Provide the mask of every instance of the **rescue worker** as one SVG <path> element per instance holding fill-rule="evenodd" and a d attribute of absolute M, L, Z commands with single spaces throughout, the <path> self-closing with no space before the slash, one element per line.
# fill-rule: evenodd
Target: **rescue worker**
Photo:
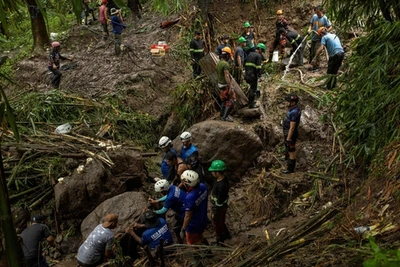
<path fill-rule="evenodd" d="M 245 58 L 245 54 L 243 49 L 246 43 L 246 39 L 245 38 L 241 36 L 238 40 L 238 45 L 236 48 L 234 56 L 234 75 L 233 75 L 235 79 L 239 86 L 242 82 L 243 69 Z"/>
<path fill-rule="evenodd" d="M 198 174 L 191 170 L 186 170 L 181 176 L 183 185 L 184 185 L 187 191 L 185 201 L 185 213 L 184 222 L 180 234 L 180 236 L 183 240 L 186 236 L 186 241 L 188 245 L 195 245 L 203 242 L 203 233 L 206 227 L 208 222 L 207 211 L 207 203 L 208 193 L 207 186 L 199 181 Z"/>
<path fill-rule="evenodd" d="M 170 151 L 176 154 L 177 156 L 177 152 L 174 149 L 172 144 L 172 140 L 168 137 L 166 136 L 162 136 L 159 141 L 158 143 L 158 147 L 162 149 L 163 153 L 161 165 L 161 170 L 162 176 L 165 180 L 167 178 L 168 174 L 170 168 L 166 161 L 165 157 L 168 152 Z"/>
<path fill-rule="evenodd" d="M 148 246 L 151 250 L 155 251 L 160 244 L 160 240 L 163 239 L 164 241 L 164 246 L 168 246 L 174 243 L 173 241 L 171 233 L 166 222 L 163 218 L 159 218 L 153 211 L 146 211 L 143 215 L 144 220 L 144 224 L 140 224 L 135 222 L 131 227 L 126 228 L 125 232 L 129 234 L 133 237 L 136 242 L 142 246 Z M 146 228 L 141 237 L 136 234 L 134 230 L 138 230 L 140 228 Z"/>
<path fill-rule="evenodd" d="M 83 0 L 83 4 L 84 20 L 85 25 L 88 25 L 88 21 L 87 19 L 90 14 L 92 15 L 93 21 L 94 21 L 98 20 L 96 19 L 94 13 L 94 9 L 91 8 L 90 5 L 91 0 Z"/>
<path fill-rule="evenodd" d="M 121 53 L 121 50 L 122 36 L 121 36 L 123 29 L 127 28 L 126 27 L 123 23 L 123 19 L 121 13 L 121 11 L 114 8 L 112 8 L 111 11 L 111 19 L 112 27 L 115 38 L 114 42 L 115 54 L 118 55 Z"/>
<path fill-rule="evenodd" d="M 297 51 L 296 53 L 297 63 L 298 66 L 303 66 L 303 59 L 305 44 L 302 44 L 303 40 L 303 37 L 295 31 L 293 30 L 287 30 L 283 28 L 281 28 L 278 30 L 280 34 L 286 37 L 287 41 L 291 44 L 292 47 L 291 56 L 297 48 L 301 45 L 301 46 Z"/>
<path fill-rule="evenodd" d="M 248 22 L 245 22 L 244 25 L 245 30 L 243 34 L 242 35 L 246 40 L 246 44 L 243 49 L 247 56 L 250 52 L 254 52 L 256 48 L 256 36 L 254 31 L 254 27 Z"/>
<path fill-rule="evenodd" d="M 220 42 L 221 42 L 218 46 L 216 50 L 216 53 L 219 57 L 221 60 L 222 49 L 226 47 L 227 47 L 231 48 L 230 44 L 228 42 L 230 37 L 226 35 L 222 35 L 224 36 L 220 37 Z"/>
<path fill-rule="evenodd" d="M 326 47 L 329 55 L 328 64 L 327 74 L 330 74 L 327 82 L 326 89 L 332 89 L 336 87 L 336 80 L 337 80 L 336 76 L 339 69 L 343 61 L 344 57 L 344 51 L 339 38 L 334 34 L 328 32 L 327 28 L 321 27 L 318 31 L 318 35 L 321 40 L 321 45 L 317 51 L 313 60 L 312 61 L 312 65 L 317 64 L 317 59 L 320 53 L 323 51 L 324 47 Z"/>
<path fill-rule="evenodd" d="M 180 136 L 180 140 L 181 138 L 182 145 L 180 153 L 181 158 L 184 162 L 190 155 L 195 154 L 198 158 L 199 154 L 197 147 L 194 145 L 193 145 L 191 141 L 192 137 L 191 133 L 187 131 L 184 131 Z"/>
<path fill-rule="evenodd" d="M 114 214 L 107 214 L 102 224 L 97 225 L 93 231 L 89 235 L 85 241 L 80 247 L 78 251 L 77 259 L 79 266 L 84 267 L 93 267 L 98 266 L 103 263 L 108 261 L 113 254 L 112 249 L 114 241 L 114 235 L 111 230 L 117 227 L 118 223 L 118 215 Z"/>
<path fill-rule="evenodd" d="M 256 51 L 249 54 L 245 61 L 245 78 L 246 82 L 250 84 L 249 97 L 249 108 L 256 108 L 258 107 L 255 102 L 257 93 L 258 81 L 259 77 L 261 74 L 261 65 L 263 60 L 262 53 L 266 51 L 266 47 L 263 43 L 259 43 L 257 46 Z"/>
<path fill-rule="evenodd" d="M 212 214 L 212 221 L 215 229 L 216 235 L 216 244 L 219 245 L 219 243 L 231 238 L 230 234 L 225 223 L 228 204 L 229 181 L 224 172 L 227 169 L 224 161 L 220 160 L 214 160 L 208 170 L 210 171 L 212 175 L 215 179 L 211 192 Z"/>
<path fill-rule="evenodd" d="M 108 19 L 109 21 L 107 6 L 107 0 L 103 0 L 101 1 L 101 5 L 99 8 L 99 20 L 102 26 L 103 34 L 103 40 L 107 40 L 109 36 L 108 25 Z"/>
<path fill-rule="evenodd" d="M 283 122 L 283 130 L 285 149 L 286 150 L 285 159 L 287 159 L 287 169 L 280 171 L 285 174 L 293 173 L 295 169 L 296 163 L 296 149 L 295 147 L 298 136 L 298 127 L 300 122 L 301 116 L 301 110 L 298 105 L 299 99 L 296 94 L 293 93 L 285 96 L 286 107 L 288 108 L 288 112 Z"/>
<path fill-rule="evenodd" d="M 165 215 L 168 210 L 171 209 L 175 212 L 175 224 L 173 230 L 177 237 L 178 243 L 182 244 L 184 240 L 180 238 L 180 231 L 182 227 L 185 214 L 185 203 L 186 193 L 177 186 L 173 185 L 170 185 L 166 179 L 162 179 L 155 183 L 154 188 L 156 193 L 160 193 L 167 194 L 162 197 L 158 199 L 154 199 L 150 198 L 148 200 L 150 204 L 154 204 L 164 202 L 163 206 L 161 209 L 153 211 L 158 215 Z"/>
<path fill-rule="evenodd" d="M 183 160 L 174 153 L 170 151 L 166 153 L 165 158 L 165 159 L 167 163 L 170 168 L 168 174 L 166 178 L 170 184 L 175 184 L 175 185 L 180 183 L 180 175 L 187 169 L 185 164 Z"/>
<path fill-rule="evenodd" d="M 62 74 L 60 71 L 60 60 L 67 60 L 72 61 L 72 58 L 68 58 L 63 56 L 60 54 L 61 48 L 61 46 L 59 42 L 56 41 L 51 43 L 52 48 L 50 52 L 48 64 L 48 68 L 53 74 L 53 76 L 51 80 L 51 84 L 52 84 L 54 88 L 58 89 L 61 81 Z"/>
<path fill-rule="evenodd" d="M 21 234 L 22 242 L 22 247 L 25 258 L 25 262 L 27 267 L 48 267 L 48 263 L 46 262 L 46 258 L 43 256 L 41 242 L 47 240 L 48 244 L 54 247 L 54 238 L 47 225 L 43 224 L 44 220 L 44 217 L 40 215 L 32 216 L 31 225 L 24 230 Z"/>
<path fill-rule="evenodd" d="M 273 43 L 269 48 L 269 63 L 270 61 L 271 63 L 274 50 L 278 47 L 278 44 L 280 46 L 280 50 L 281 58 L 283 58 L 285 54 L 286 40 L 285 36 L 279 32 L 280 27 L 281 28 L 285 28 L 283 29 L 287 30 L 289 25 L 288 21 L 284 18 L 282 10 L 277 10 L 276 15 L 277 13 L 276 28 L 276 35 Z"/>
<path fill-rule="evenodd" d="M 327 31 L 330 31 L 332 28 L 331 22 L 329 20 L 323 13 L 322 7 L 317 5 L 314 9 L 315 13 L 311 18 L 308 30 L 309 34 L 312 30 L 312 40 L 310 50 L 310 55 L 309 64 L 314 59 L 316 52 L 319 48 L 321 44 L 321 40 L 319 37 L 317 32 L 319 28 L 323 27 L 327 27 Z M 318 57 L 313 67 L 313 70 L 318 70 L 319 68 L 319 60 Z"/>
<path fill-rule="evenodd" d="M 201 74 L 201 68 L 199 64 L 198 63 L 201 58 L 204 57 L 204 47 L 203 42 L 201 39 L 201 32 L 199 31 L 195 31 L 195 35 L 194 39 L 190 42 L 190 53 L 192 62 L 191 62 L 193 70 L 193 77 L 196 78 Z"/>
<path fill-rule="evenodd" d="M 235 92 L 231 89 L 232 87 L 231 77 L 229 72 L 230 66 L 228 62 L 230 58 L 230 54 L 225 50 L 228 48 L 224 48 L 221 56 L 221 60 L 218 62 L 216 67 L 217 71 L 218 82 L 218 86 L 220 93 L 220 98 L 221 102 L 220 107 L 221 108 L 220 113 L 220 119 L 229 122 L 233 122 L 233 119 L 229 116 L 233 108 L 236 98 Z"/>
<path fill-rule="evenodd" d="M 200 182 L 205 184 L 206 183 L 205 178 L 205 174 L 203 166 L 201 165 L 198 157 L 196 154 L 192 154 L 184 161 L 188 169 L 195 171 L 199 176 L 199 178 Z"/>

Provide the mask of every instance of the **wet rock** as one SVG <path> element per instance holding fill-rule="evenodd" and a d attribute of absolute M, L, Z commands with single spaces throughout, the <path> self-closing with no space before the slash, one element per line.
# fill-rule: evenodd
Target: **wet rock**
<path fill-rule="evenodd" d="M 260 110 L 257 108 L 253 109 L 247 108 L 242 108 L 235 112 L 235 116 L 243 118 L 252 119 L 256 119 L 260 118 L 261 114 Z"/>
<path fill-rule="evenodd" d="M 180 131 L 180 124 L 178 116 L 174 113 L 172 113 L 170 117 L 168 119 L 160 136 L 167 136 L 172 139 L 173 139 L 180 134 L 179 129 Z"/>
<path fill-rule="evenodd" d="M 64 254 L 76 253 L 78 250 L 82 242 L 82 237 L 77 235 L 75 236 L 64 237 L 62 241 L 57 247 L 60 253 Z"/>
<path fill-rule="evenodd" d="M 84 219 L 81 225 L 81 231 L 83 238 L 86 238 L 90 233 L 98 224 L 102 223 L 102 220 L 107 214 L 112 213 L 119 215 L 119 220 L 117 228 L 112 231 L 116 233 L 118 232 L 123 233 L 126 227 L 136 221 L 138 221 L 143 211 L 147 206 L 148 195 L 143 192 L 127 192 L 109 199 L 108 199 L 102 203 L 92 212 Z"/>
<path fill-rule="evenodd" d="M 261 155 L 257 158 L 257 167 L 262 168 L 266 168 L 264 169 L 269 170 L 271 167 L 279 165 L 277 159 L 273 156 L 274 154 L 270 152 L 263 151 Z"/>
<path fill-rule="evenodd" d="M 324 114 L 322 111 L 314 109 L 307 104 L 302 111 L 301 121 L 299 127 L 299 139 L 302 140 L 310 140 L 308 141 L 321 140 L 326 139 L 327 133 L 332 130 L 322 122 L 320 118 Z"/>
<path fill-rule="evenodd" d="M 71 217 L 83 219 L 99 204 L 103 201 L 114 196 L 129 190 L 140 187 L 147 174 L 143 160 L 139 152 L 129 150 L 127 151 L 118 151 L 110 152 L 109 155 L 115 166 L 109 170 L 99 161 L 95 160 L 90 164 L 86 165 L 80 174 L 75 170 L 73 174 L 64 178 L 64 182 L 56 184 L 54 188 L 55 193 L 56 209 L 61 218 L 67 218 Z"/>
<path fill-rule="evenodd" d="M 241 125 L 234 123 L 222 121 L 207 120 L 194 125 L 187 130 L 192 133 L 192 141 L 197 147 L 199 151 L 201 161 L 205 169 L 207 170 L 213 160 L 218 159 L 224 160 L 227 165 L 230 177 L 236 180 L 242 176 L 249 168 L 253 166 L 256 159 L 263 149 L 262 143 L 259 137 L 253 130 L 245 128 Z M 182 145 L 178 136 L 173 142 L 175 148 L 179 151 Z"/>

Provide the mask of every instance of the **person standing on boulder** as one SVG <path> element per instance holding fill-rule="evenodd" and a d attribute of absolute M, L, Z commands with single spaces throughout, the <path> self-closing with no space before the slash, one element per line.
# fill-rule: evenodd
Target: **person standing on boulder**
<path fill-rule="evenodd" d="M 54 238 L 48 227 L 44 223 L 43 225 L 44 220 L 43 216 L 37 215 L 32 217 L 31 221 L 31 225 L 27 228 L 21 233 L 22 241 L 22 247 L 25 258 L 26 266 L 29 267 L 48 267 L 48 265 L 45 258 L 42 254 L 41 242 L 45 240 L 52 246 L 54 246 Z"/>
<path fill-rule="evenodd" d="M 220 106 L 221 107 L 220 114 L 220 119 L 229 122 L 233 122 L 233 120 L 230 116 L 230 114 L 233 109 L 236 98 L 235 92 L 232 89 L 231 78 L 229 70 L 230 66 L 228 62 L 230 58 L 230 54 L 224 51 L 223 51 L 220 57 L 222 59 L 218 63 L 216 67 L 218 80 L 218 88 L 220 92 L 220 97 L 221 101 Z"/>
<path fill-rule="evenodd" d="M 193 70 L 193 77 L 196 78 L 201 75 L 201 68 L 199 64 L 199 60 L 204 57 L 204 45 L 202 39 L 201 40 L 202 35 L 200 31 L 195 31 L 195 35 L 193 40 L 190 43 L 190 53 L 192 62 L 191 62 Z"/>
<path fill-rule="evenodd" d="M 85 241 L 80 247 L 78 251 L 77 259 L 79 266 L 84 267 L 95 267 L 109 260 L 113 254 L 112 250 L 114 239 L 114 235 L 111 230 L 117 227 L 118 223 L 118 215 L 114 214 L 108 214 L 104 219 L 103 223 L 98 225 L 89 235 Z"/>
<path fill-rule="evenodd" d="M 50 52 L 48 64 L 48 69 L 53 73 L 53 77 L 51 80 L 51 82 L 54 88 L 58 89 L 61 81 L 62 74 L 60 71 L 60 60 L 67 60 L 72 61 L 72 58 L 68 58 L 63 56 L 60 54 L 61 46 L 59 42 L 56 41 L 51 43 L 52 48 Z"/>
<path fill-rule="evenodd" d="M 229 194 L 228 196 L 229 188 L 229 183 L 228 179 L 225 175 L 226 166 L 224 161 L 220 160 L 214 160 L 211 164 L 209 170 L 215 179 L 211 192 L 212 214 L 212 221 L 215 229 L 216 235 L 216 244 L 218 245 L 226 240 L 232 238 L 225 223 L 227 210 L 228 206 L 228 202 Z"/>
<path fill-rule="evenodd" d="M 255 104 L 258 87 L 258 80 L 261 74 L 261 65 L 263 60 L 262 53 L 266 51 L 266 47 L 263 43 L 259 43 L 257 46 L 256 51 L 249 54 L 245 61 L 245 78 L 246 82 L 250 84 L 249 97 L 249 108 L 253 109 L 259 107 Z"/>
<path fill-rule="evenodd" d="M 107 4 L 107 0 L 103 0 L 101 1 L 101 5 L 99 8 L 99 20 L 102 26 L 103 34 L 103 40 L 107 40 L 109 36 L 108 25 L 108 19 L 109 21 L 108 15 Z"/>
<path fill-rule="evenodd" d="M 182 244 L 183 240 L 180 237 L 180 231 L 182 227 L 185 214 L 185 203 L 186 193 L 178 187 L 174 185 L 170 185 L 168 181 L 164 179 L 155 182 L 154 188 L 156 193 L 167 193 L 162 198 L 156 199 L 149 198 L 149 204 L 156 204 L 161 202 L 165 202 L 162 208 L 154 211 L 157 215 L 164 215 L 171 208 L 175 213 L 175 220 L 176 222 L 173 229 L 178 239 L 178 243 Z"/>
<path fill-rule="evenodd" d="M 172 140 L 168 137 L 166 136 L 162 136 L 159 141 L 158 143 L 158 147 L 162 149 L 163 153 L 161 167 L 162 178 L 167 179 L 170 167 L 167 163 L 166 159 L 165 158 L 166 154 L 171 151 L 177 155 L 177 153 L 174 149 L 172 144 Z"/>
<path fill-rule="evenodd" d="M 315 58 L 316 52 L 319 48 L 321 44 L 321 40 L 319 37 L 317 32 L 319 28 L 324 27 L 326 27 L 329 32 L 332 28 L 331 22 L 329 20 L 323 13 L 323 10 L 321 6 L 316 6 L 314 9 L 315 13 L 312 17 L 309 24 L 308 33 L 312 32 L 312 40 L 310 50 L 310 57 L 309 62 L 311 65 L 311 61 Z M 319 59 L 320 58 L 316 57 L 316 61 L 312 69 L 314 70 L 318 70 L 319 68 Z"/>
<path fill-rule="evenodd" d="M 318 31 L 318 35 L 321 40 L 321 46 L 317 51 L 314 58 L 311 63 L 314 65 L 317 64 L 317 60 L 319 55 L 326 46 L 329 56 L 327 74 L 329 75 L 326 86 L 326 89 L 330 90 L 336 87 L 336 80 L 337 80 L 336 76 L 339 69 L 343 61 L 344 57 L 344 51 L 339 38 L 334 34 L 329 33 L 326 27 L 321 27 Z"/>
<path fill-rule="evenodd" d="M 293 93 L 285 96 L 286 105 L 289 110 L 283 122 L 283 131 L 285 148 L 286 150 L 285 159 L 287 159 L 287 168 L 280 173 L 286 174 L 293 173 L 295 169 L 296 163 L 296 149 L 295 147 L 298 136 L 298 127 L 300 122 L 301 116 L 301 110 L 298 105 L 299 99 L 297 95 Z"/>
<path fill-rule="evenodd" d="M 121 11 L 114 8 L 112 8 L 111 11 L 111 20 L 113 31 L 115 38 L 114 42 L 115 54 L 118 55 L 121 53 L 121 49 L 122 37 L 121 38 L 122 30 L 127 27 L 123 24 L 122 14 L 121 16 Z"/>
<path fill-rule="evenodd" d="M 208 193 L 207 186 L 199 181 L 198 174 L 191 170 L 187 170 L 181 175 L 182 182 L 185 187 L 187 191 L 185 202 L 185 213 L 184 222 L 180 232 L 180 236 L 183 240 L 186 236 L 186 241 L 188 245 L 194 245 L 199 244 L 203 242 L 203 233 L 206 227 L 208 222 L 207 211 L 207 203 Z"/>

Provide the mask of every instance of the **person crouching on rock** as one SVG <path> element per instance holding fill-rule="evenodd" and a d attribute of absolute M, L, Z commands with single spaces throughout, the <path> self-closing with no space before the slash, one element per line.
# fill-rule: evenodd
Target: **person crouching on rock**
<path fill-rule="evenodd" d="M 298 135 L 298 127 L 300 122 L 301 116 L 301 110 L 298 105 L 299 97 L 295 94 L 290 94 L 285 97 L 286 106 L 289 110 L 285 119 L 283 122 L 283 128 L 284 140 L 286 151 L 285 159 L 287 160 L 287 168 L 280 173 L 286 174 L 293 173 L 296 165 L 296 150 L 295 146 Z"/>
<path fill-rule="evenodd" d="M 117 227 L 118 223 L 118 215 L 114 214 L 108 214 L 104 219 L 103 223 L 98 225 L 89 235 L 85 241 L 80 247 L 78 251 L 77 260 L 80 267 L 95 267 L 109 260 L 113 254 L 112 250 L 114 239 L 114 235 L 111 230 Z"/>
<path fill-rule="evenodd" d="M 56 41 L 51 43 L 52 48 L 50 52 L 48 65 L 48 69 L 53 73 L 53 77 L 51 80 L 51 82 L 54 88 L 58 89 L 61 81 L 61 78 L 62 74 L 59 69 L 60 69 L 60 62 L 61 58 L 63 60 L 68 59 L 66 60 L 72 61 L 72 58 L 68 58 L 63 56 L 60 54 L 61 46 L 59 42 Z"/>

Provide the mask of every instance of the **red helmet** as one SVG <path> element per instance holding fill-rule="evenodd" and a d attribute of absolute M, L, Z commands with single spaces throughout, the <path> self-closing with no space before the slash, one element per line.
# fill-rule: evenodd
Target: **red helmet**
<path fill-rule="evenodd" d="M 51 44 L 52 48 L 55 48 L 60 46 L 60 43 L 55 41 L 56 42 L 52 42 Z"/>
<path fill-rule="evenodd" d="M 102 2 L 101 0 L 102 4 L 106 4 L 107 2 L 107 0 L 102 0 Z"/>

